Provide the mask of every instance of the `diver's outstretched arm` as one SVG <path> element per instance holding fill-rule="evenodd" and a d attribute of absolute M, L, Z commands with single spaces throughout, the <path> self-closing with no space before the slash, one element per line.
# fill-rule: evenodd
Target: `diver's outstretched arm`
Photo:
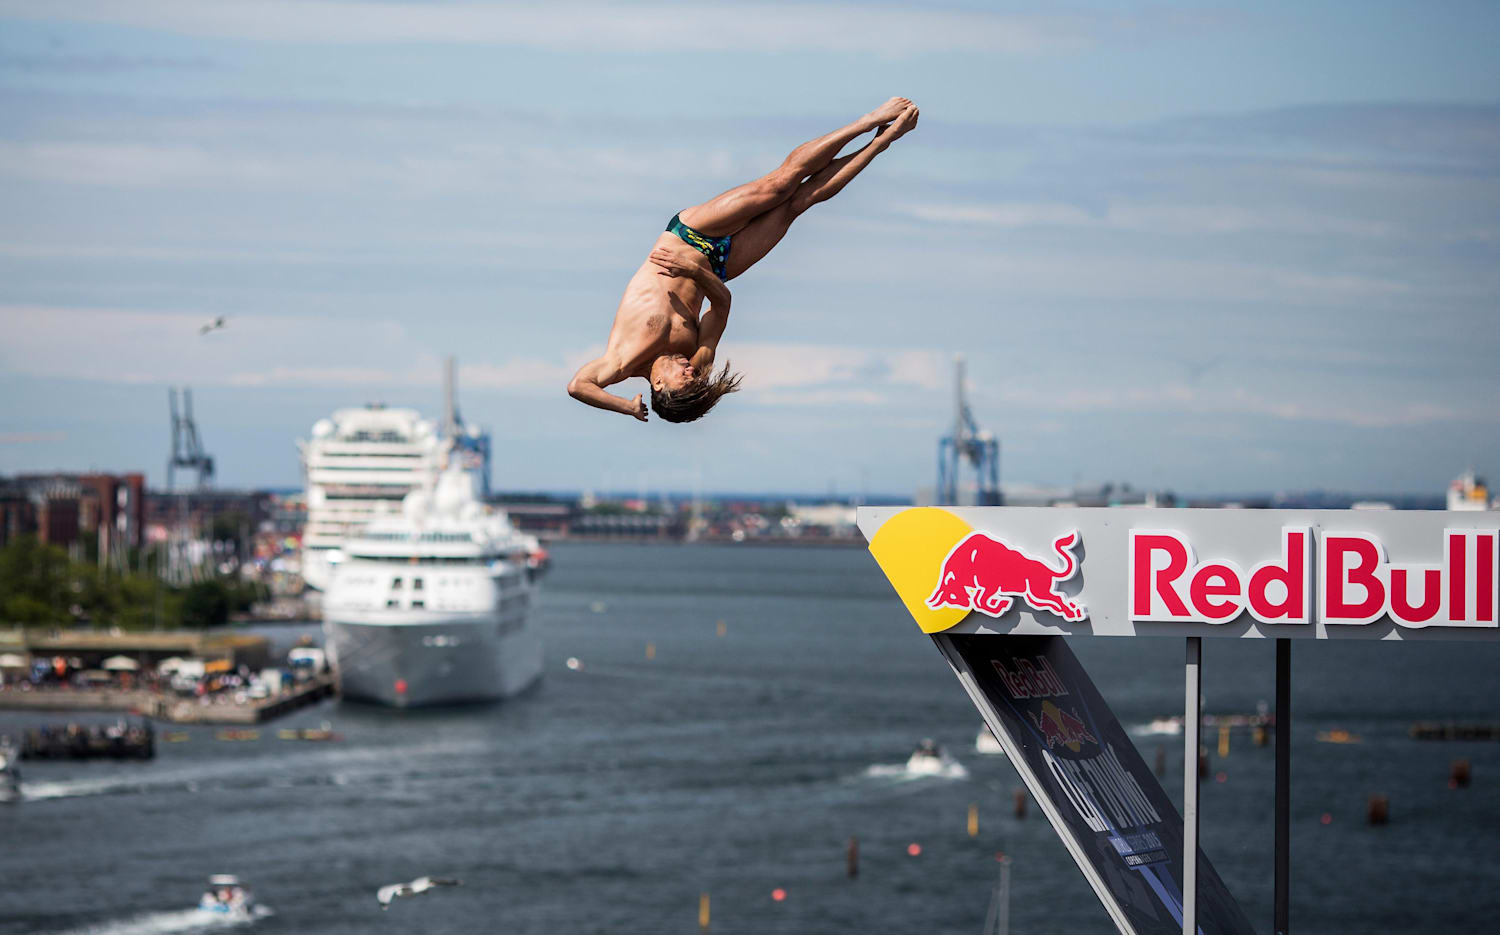
<path fill-rule="evenodd" d="M 592 407 L 632 416 L 642 422 L 647 421 L 647 408 L 642 394 L 638 394 L 631 400 L 607 392 L 604 387 L 621 381 L 625 376 L 604 357 L 585 364 L 568 383 L 568 392 L 570 396 Z"/>

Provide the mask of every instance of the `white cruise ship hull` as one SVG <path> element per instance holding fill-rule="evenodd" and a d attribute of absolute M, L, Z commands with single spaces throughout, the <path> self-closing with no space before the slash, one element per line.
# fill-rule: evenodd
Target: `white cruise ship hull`
<path fill-rule="evenodd" d="M 528 616 L 503 623 L 497 612 L 475 613 L 412 610 L 368 612 L 325 613 L 324 637 L 344 697 L 399 707 L 411 707 L 489 701 L 510 697 L 528 688 L 541 674 L 543 641 Z"/>

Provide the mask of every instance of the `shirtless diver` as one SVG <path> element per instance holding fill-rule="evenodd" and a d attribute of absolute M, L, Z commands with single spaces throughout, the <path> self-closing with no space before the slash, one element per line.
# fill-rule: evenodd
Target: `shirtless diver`
<path fill-rule="evenodd" d="M 591 406 L 648 420 L 642 393 L 629 400 L 604 389 L 635 376 L 649 380 L 652 410 L 669 422 L 688 422 L 702 417 L 725 394 L 736 391 L 742 376 L 730 373 L 727 362 L 719 374 L 712 373 L 715 354 L 728 319 L 732 295 L 723 283 L 740 275 L 769 253 L 797 217 L 814 205 L 833 197 L 894 141 L 917 126 L 919 110 L 909 99 L 897 97 L 843 128 L 795 148 L 775 171 L 675 215 L 627 286 L 615 316 L 604 355 L 580 368 L 568 384 L 569 395 Z M 873 129 L 877 135 L 861 149 L 835 159 L 846 143 Z"/>

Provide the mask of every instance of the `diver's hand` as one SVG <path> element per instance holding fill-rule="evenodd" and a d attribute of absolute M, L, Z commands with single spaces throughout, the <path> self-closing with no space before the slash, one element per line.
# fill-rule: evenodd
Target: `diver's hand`
<path fill-rule="evenodd" d="M 643 398 L 643 394 L 637 394 L 633 399 L 631 404 L 633 408 L 629 414 L 633 415 L 639 421 L 644 422 L 648 422 L 648 410 Z"/>
<path fill-rule="evenodd" d="M 654 248 L 648 258 L 650 262 L 663 268 L 661 274 L 672 278 L 680 277 L 696 279 L 702 269 L 700 263 L 694 261 L 694 257 L 701 261 L 701 256 L 695 252 L 690 256 L 686 256 L 682 253 L 665 247 Z"/>

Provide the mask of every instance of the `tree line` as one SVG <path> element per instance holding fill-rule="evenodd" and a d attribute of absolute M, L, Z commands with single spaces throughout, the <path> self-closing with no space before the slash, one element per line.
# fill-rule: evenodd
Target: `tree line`
<path fill-rule="evenodd" d="M 31 626 L 67 626 L 86 624 L 99 628 L 117 627 L 127 630 L 202 628 L 226 624 L 232 613 L 248 611 L 253 603 L 268 596 L 264 585 L 219 575 L 181 587 L 172 587 L 159 578 L 156 554 L 132 555 L 125 565 L 139 567 L 140 571 L 124 571 L 85 560 L 75 560 L 60 546 L 41 543 L 35 536 L 24 536 L 0 548 L 0 624 Z"/>

